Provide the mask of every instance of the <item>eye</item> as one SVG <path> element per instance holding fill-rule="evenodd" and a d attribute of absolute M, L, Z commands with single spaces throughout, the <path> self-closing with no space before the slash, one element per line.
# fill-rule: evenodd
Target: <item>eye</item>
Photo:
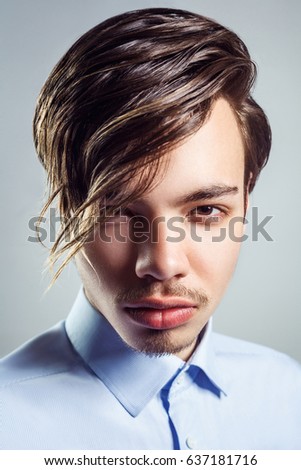
<path fill-rule="evenodd" d="M 208 222 L 209 220 L 213 222 L 215 221 L 218 222 L 223 215 L 223 211 L 219 208 L 214 206 L 208 205 L 201 205 L 203 206 L 198 206 L 194 208 L 189 212 L 188 216 L 190 220 L 193 220 L 199 222 Z"/>
<path fill-rule="evenodd" d="M 215 207 L 207 205 L 204 206 L 199 206 L 193 209 L 192 213 L 193 213 L 197 215 L 206 215 L 204 216 L 212 215 L 215 209 L 215 211 L 217 210 Z"/>

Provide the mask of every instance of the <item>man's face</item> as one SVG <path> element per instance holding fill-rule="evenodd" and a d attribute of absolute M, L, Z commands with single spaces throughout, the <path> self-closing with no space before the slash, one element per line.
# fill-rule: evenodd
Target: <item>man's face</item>
<path fill-rule="evenodd" d="M 186 360 L 193 351 L 199 335 L 221 299 L 236 265 L 240 244 L 237 240 L 243 234 L 244 198 L 244 152 L 242 138 L 232 109 L 225 100 L 219 99 L 214 106 L 211 115 L 202 128 L 166 156 L 167 168 L 164 174 L 160 176 L 150 190 L 128 206 L 121 209 L 121 215 L 117 215 L 76 255 L 76 262 L 88 299 L 107 319 L 123 340 L 132 348 L 151 354 L 173 353 Z"/>

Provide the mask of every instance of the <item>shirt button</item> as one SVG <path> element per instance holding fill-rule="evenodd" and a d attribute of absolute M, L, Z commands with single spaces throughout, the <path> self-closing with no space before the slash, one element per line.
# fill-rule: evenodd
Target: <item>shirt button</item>
<path fill-rule="evenodd" d="M 195 449 L 197 448 L 197 444 L 196 440 L 192 437 L 187 437 L 186 442 L 187 447 L 191 449 Z"/>
<path fill-rule="evenodd" d="M 176 384 L 179 385 L 183 382 L 184 378 L 184 375 L 182 374 L 178 376 L 176 380 Z"/>

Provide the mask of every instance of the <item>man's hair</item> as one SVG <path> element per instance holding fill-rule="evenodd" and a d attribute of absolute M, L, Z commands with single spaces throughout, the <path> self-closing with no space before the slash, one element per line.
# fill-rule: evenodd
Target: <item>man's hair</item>
<path fill-rule="evenodd" d="M 215 101 L 221 97 L 226 99 L 235 113 L 243 139 L 245 151 L 245 189 L 252 190 L 261 170 L 267 161 L 271 144 L 271 131 L 265 114 L 250 95 L 256 74 L 256 66 L 251 60 L 246 46 L 236 34 L 212 20 L 194 13 L 174 9 L 156 8 L 128 12 L 111 18 L 96 26 L 79 38 L 53 69 L 39 96 L 34 118 L 34 139 L 38 155 L 47 172 L 50 193 L 41 215 L 45 214 L 50 205 L 57 199 L 59 212 L 64 222 L 50 253 L 52 264 L 66 251 L 68 255 L 55 276 L 59 275 L 65 265 L 83 245 L 93 230 L 96 216 L 101 224 L 109 213 L 103 209 L 106 200 L 112 210 L 133 200 L 150 188 L 155 176 L 161 167 L 161 157 L 200 128 L 208 117 Z M 141 176 L 130 193 L 124 191 L 125 186 L 138 172 Z"/>

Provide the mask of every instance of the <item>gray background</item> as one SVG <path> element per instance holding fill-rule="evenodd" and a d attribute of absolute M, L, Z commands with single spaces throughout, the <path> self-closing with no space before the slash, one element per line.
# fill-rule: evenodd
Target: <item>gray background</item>
<path fill-rule="evenodd" d="M 45 177 L 34 153 L 31 134 L 31 122 L 37 95 L 50 70 L 65 51 L 82 33 L 109 16 L 131 9 L 160 6 L 183 8 L 210 16 L 237 32 L 245 41 L 259 68 L 259 77 L 255 91 L 255 97 L 267 112 L 273 129 L 274 141 L 269 165 L 264 171 L 252 197 L 252 206 L 259 206 L 259 219 L 272 214 L 274 219 L 266 226 L 274 241 L 268 242 L 260 237 L 258 242 L 249 241 L 244 244 L 236 273 L 228 291 L 215 316 L 215 329 L 221 332 L 264 344 L 288 353 L 301 361 L 300 326 L 300 219 L 299 215 L 301 198 L 300 172 L 300 32 L 301 2 L 297 0 L 221 0 L 139 1 L 131 0 L 106 2 L 99 0 L 1 0 L 1 7 L 1 193 L 1 320 L 0 355 L 4 355 L 23 342 L 66 316 L 80 284 L 73 263 L 69 266 L 58 282 L 48 293 L 44 294 L 50 279 L 47 274 L 42 276 L 47 252 L 37 243 L 28 243 L 28 236 L 33 235 L 28 226 L 28 219 L 37 215 L 41 206 L 45 189 Z"/>

